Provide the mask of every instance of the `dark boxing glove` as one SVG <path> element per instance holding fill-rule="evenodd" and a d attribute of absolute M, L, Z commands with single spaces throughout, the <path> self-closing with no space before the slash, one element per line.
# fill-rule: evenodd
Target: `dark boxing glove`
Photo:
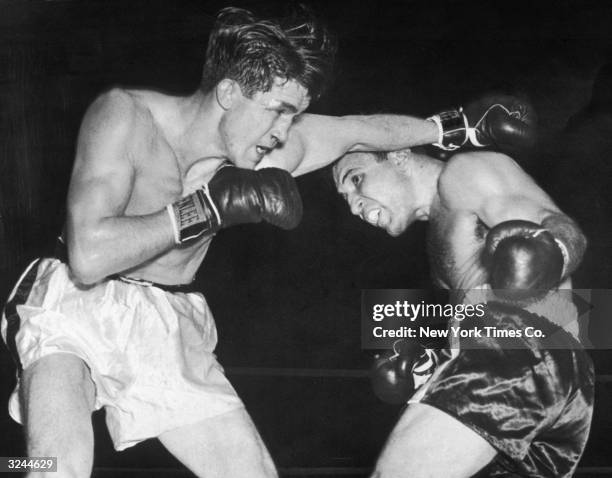
<path fill-rule="evenodd" d="M 263 220 L 283 229 L 294 229 L 299 223 L 302 216 L 302 202 L 294 179 L 288 172 L 277 168 L 266 168 L 256 171 L 227 166 L 220 168 L 206 186 L 168 206 L 167 210 L 172 221 L 175 234 L 175 243 L 180 244 L 205 234 L 214 232 L 237 224 L 256 223 Z"/>
<path fill-rule="evenodd" d="M 376 358 L 370 370 L 370 378 L 374 393 L 378 398 L 387 403 L 394 404 L 404 403 L 411 397 L 415 390 L 431 376 L 437 364 L 437 360 L 433 351 L 425 348 L 414 340 L 400 340 L 394 344 L 393 351 Z"/>
<path fill-rule="evenodd" d="M 510 152 L 529 147 L 534 144 L 536 137 L 535 132 L 536 117 L 535 112 L 529 103 L 517 97 L 508 95 L 488 95 L 461 108 L 443 112 L 428 118 L 437 124 L 439 129 L 439 141 L 434 145 L 448 151 L 454 151 L 465 145 L 470 145 L 476 147 L 491 147 L 504 152 Z"/>
<path fill-rule="evenodd" d="M 487 235 L 484 254 L 484 261 L 488 270 L 490 286 L 498 297 L 513 300 L 520 300 L 540 297 L 560 283 L 564 273 L 564 268 L 567 263 L 567 251 L 564 245 L 553 237 L 551 233 L 539 225 L 529 221 L 519 220 L 514 220 L 501 223 L 492 228 Z"/>

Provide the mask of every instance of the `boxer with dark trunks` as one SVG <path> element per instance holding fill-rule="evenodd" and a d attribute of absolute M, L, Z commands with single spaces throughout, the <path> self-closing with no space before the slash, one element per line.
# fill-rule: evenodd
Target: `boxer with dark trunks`
<path fill-rule="evenodd" d="M 231 8 L 221 11 L 210 35 L 201 87 L 192 96 L 178 97 L 142 90 L 112 89 L 93 102 L 82 122 L 68 198 L 68 211 L 64 237 L 68 255 L 39 259 L 29 267 L 9 297 L 2 323 L 2 334 L 18 366 L 18 384 L 10 402 L 10 415 L 24 423 L 29 456 L 58 456 L 58 477 L 83 477 L 91 474 L 93 459 L 92 410 L 105 407 L 108 429 L 118 450 L 155 437 L 197 476 L 250 477 L 276 476 L 275 467 L 256 429 L 213 354 L 217 339 L 214 319 L 202 294 L 190 285 L 216 231 L 232 225 L 265 221 L 288 230 L 298 224 L 303 210 L 293 177 L 324 166 L 349 151 L 392 150 L 439 141 L 446 124 L 406 116 L 388 115 L 333 117 L 301 114 L 323 89 L 334 50 L 326 32 L 309 17 L 278 21 L 257 19 L 248 11 Z M 520 122 L 505 111 L 497 121 Z"/>
<path fill-rule="evenodd" d="M 494 152 L 460 152 L 445 163 L 409 150 L 386 153 L 349 153 L 335 164 L 333 172 L 338 192 L 346 199 L 353 214 L 396 237 L 417 220 L 428 221 L 428 251 L 434 283 L 450 290 L 472 290 L 478 297 L 465 296 L 464 301 L 488 303 L 483 323 L 512 331 L 536 326 L 556 338 L 556 346 L 550 349 L 537 338 L 522 338 L 510 349 L 486 338 L 465 348 L 462 343 L 452 345 L 450 356 L 416 392 L 392 432 L 378 460 L 373 476 L 378 478 L 423 477 L 469 477 L 480 471 L 488 476 L 571 477 L 586 444 L 592 414 L 594 378 L 593 365 L 578 341 L 577 316 L 573 303 L 561 290 L 571 287 L 570 276 L 581 260 L 587 242 L 575 222 L 559 210 L 547 194 L 508 156 Z M 400 357 L 404 367 L 409 357 Z M 420 352 L 414 352 L 417 365 Z"/>

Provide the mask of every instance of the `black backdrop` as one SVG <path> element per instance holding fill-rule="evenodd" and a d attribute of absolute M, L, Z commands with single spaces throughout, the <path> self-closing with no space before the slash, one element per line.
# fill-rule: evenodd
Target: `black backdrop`
<path fill-rule="evenodd" d="M 359 302 L 361 288 L 417 288 L 429 284 L 422 225 L 417 225 L 395 240 L 353 218 L 334 192 L 327 169 L 304 176 L 298 181 L 305 203 L 305 218 L 297 230 L 286 233 L 264 225 L 237 227 L 218 234 L 197 278 L 216 316 L 220 337 L 218 355 L 245 401 L 280 467 L 287 475 L 306 473 L 305 468 L 320 467 L 320 473 L 362 476 L 373 461 L 400 409 L 377 402 L 362 371 L 369 365 L 370 355 L 360 349 Z M 308 2 L 339 36 L 340 50 L 334 88 L 309 111 L 334 115 L 383 112 L 406 113 L 424 116 L 495 89 L 528 95 L 539 113 L 540 139 L 533 151 L 517 159 L 590 231 L 611 235 L 604 192 L 610 175 L 602 148 L 583 154 L 581 144 L 592 143 L 589 129 L 568 147 L 568 120 L 588 110 L 597 73 L 612 57 L 612 9 L 605 2 L 543 1 L 494 2 L 457 0 L 453 1 L 341 2 Z M 0 1 L 0 284 L 4 297 L 27 259 L 49 251 L 63 220 L 65 196 L 79 123 L 86 106 L 103 90 L 115 85 L 151 88 L 184 95 L 197 87 L 209 28 L 217 10 L 229 3 L 214 1 L 50 1 Z M 112 452 L 99 413 L 96 422 L 98 476 L 120 476 L 119 469 L 179 467 L 156 443 L 143 444 L 119 455 Z M 606 461 L 612 402 L 605 375 L 609 373 L 606 352 L 595 356 L 599 363 L 598 404 L 593 435 L 582 465 L 586 467 L 612 465 Z M 582 287 L 608 287 L 612 276 L 600 273 L 611 267 L 605 240 L 580 275 Z M 21 429 L 0 412 L 0 455 L 23 455 Z M 0 386 L 2 410 L 14 383 L 14 367 L 2 347 Z M 287 2 L 231 2 L 274 16 Z M 595 223 L 591 207 L 595 200 L 600 206 Z M 575 172 L 593 170 L 589 177 Z M 597 271 L 597 283 L 588 280 Z"/>

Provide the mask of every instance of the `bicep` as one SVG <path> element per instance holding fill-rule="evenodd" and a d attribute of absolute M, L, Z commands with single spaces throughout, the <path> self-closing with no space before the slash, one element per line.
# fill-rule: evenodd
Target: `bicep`
<path fill-rule="evenodd" d="M 122 214 L 128 202 L 134 175 L 133 167 L 127 153 L 128 118 L 122 117 L 120 108 L 114 112 L 109 104 L 98 105 L 94 104 L 84 118 L 77 144 L 77 152 L 69 189 L 68 202 L 69 220 L 73 226 L 94 224 L 101 219 Z"/>
<path fill-rule="evenodd" d="M 92 158 L 77 160 L 84 163 L 75 168 L 70 185 L 68 200 L 68 207 L 70 220 L 80 223 L 94 223 L 104 218 L 122 215 L 129 199 L 129 192 L 133 174 L 129 168 L 117 161 L 115 168 L 111 169 L 113 163 L 100 167 L 95 163 L 101 163 L 102 161 Z"/>
<path fill-rule="evenodd" d="M 287 142 L 280 147 L 273 150 L 258 163 L 255 169 L 260 169 L 272 167 L 284 169 L 296 176 L 303 173 L 298 172 L 305 155 L 304 146 L 300 135 L 294 131 L 291 131 Z"/>
<path fill-rule="evenodd" d="M 559 212 L 553 204 L 548 204 L 535 198 L 519 194 L 499 194 L 488 198 L 482 204 L 480 209 L 477 213 L 481 220 L 490 228 L 500 223 L 511 220 L 523 220 L 535 223 L 540 224 L 548 217 Z"/>

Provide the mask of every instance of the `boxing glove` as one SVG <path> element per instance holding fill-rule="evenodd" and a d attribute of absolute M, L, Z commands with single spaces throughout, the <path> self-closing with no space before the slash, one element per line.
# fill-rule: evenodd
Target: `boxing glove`
<path fill-rule="evenodd" d="M 476 147 L 488 147 L 496 149 L 502 152 L 511 152 L 532 146 L 536 138 L 536 118 L 535 111 L 529 103 L 517 97 L 508 95 L 487 95 L 482 98 L 458 109 L 443 112 L 428 118 L 436 123 L 439 129 L 439 138 L 435 146 L 450 151 L 456 150 L 465 145 Z"/>
<path fill-rule="evenodd" d="M 173 225 L 176 243 L 181 244 L 206 234 L 238 224 L 253 223 L 264 221 L 283 229 L 294 229 L 299 223 L 302 216 L 302 202 L 294 179 L 287 171 L 276 168 L 266 168 L 256 171 L 227 166 L 220 168 L 206 186 L 166 207 Z"/>
<path fill-rule="evenodd" d="M 541 296 L 559 284 L 563 276 L 566 257 L 564 245 L 556 240 L 549 231 L 534 223 L 522 220 L 513 220 L 500 223 L 491 229 L 487 235 L 485 245 L 485 263 L 487 267 L 490 285 L 498 297 L 514 300 L 519 300 Z"/>
<path fill-rule="evenodd" d="M 436 357 L 433 351 L 425 348 L 414 340 L 400 340 L 395 343 L 392 351 L 377 357 L 370 370 L 370 377 L 373 390 L 376 396 L 386 403 L 395 404 L 405 403 L 419 386 L 426 381 L 433 372 L 437 363 Z"/>

